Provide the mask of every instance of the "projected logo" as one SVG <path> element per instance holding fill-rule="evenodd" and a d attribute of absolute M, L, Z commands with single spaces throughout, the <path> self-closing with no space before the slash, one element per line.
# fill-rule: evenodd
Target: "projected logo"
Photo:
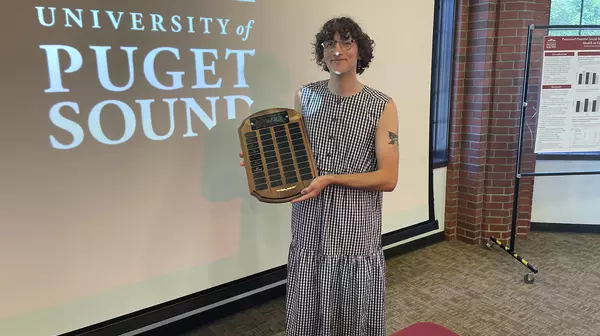
<path fill-rule="evenodd" d="M 53 148 L 63 150 L 76 148 L 90 137 L 97 142 L 106 145 L 118 145 L 128 142 L 140 130 L 148 140 L 160 141 L 176 136 L 187 138 L 198 136 L 198 127 L 193 128 L 193 122 L 199 121 L 208 131 L 216 125 L 218 113 L 225 110 L 228 119 L 236 119 L 236 108 L 252 106 L 253 101 L 243 90 L 249 87 L 245 77 L 246 59 L 255 55 L 255 49 L 222 47 L 235 39 L 239 44 L 248 41 L 255 20 L 237 23 L 227 18 L 221 18 L 152 14 L 105 10 L 88 10 L 37 6 L 36 10 L 38 23 L 47 28 L 97 31 L 102 30 L 109 34 L 124 33 L 157 33 L 153 38 L 169 40 L 168 35 L 160 37 L 159 33 L 193 34 L 202 36 L 202 48 L 165 46 L 151 47 L 147 39 L 144 48 L 137 45 L 105 45 L 43 44 L 39 46 L 43 53 L 48 72 L 48 85 L 44 92 L 56 98 L 48 113 L 50 121 L 56 130 L 70 134 L 69 138 L 49 134 L 49 143 Z M 73 94 L 75 83 L 89 83 L 95 92 L 86 92 L 86 97 L 105 96 L 112 97 L 82 106 L 77 95 Z M 153 110 L 168 110 L 170 125 L 168 129 L 159 134 L 153 127 Z M 124 126 L 116 126 L 112 123 L 103 123 L 103 115 L 107 110 L 119 112 Z M 185 131 L 175 135 L 175 116 L 185 110 Z M 180 92 L 188 96 L 160 98 L 161 92 Z M 96 74 L 93 78 L 84 74 L 84 67 L 93 65 Z M 127 72 L 126 81 L 114 81 L 112 76 L 122 77 L 121 71 Z M 135 97 L 142 90 L 134 90 L 140 86 L 151 87 L 142 91 L 145 97 Z M 222 72 L 230 73 L 231 81 L 225 83 Z M 181 67 L 184 63 L 190 65 L 187 72 Z M 169 66 L 158 66 L 160 59 Z M 118 136 L 114 137 L 116 127 L 120 127 Z M 180 65 L 180 70 L 166 70 Z M 93 41 L 95 37 L 89 37 L 88 41 Z M 116 36 L 112 41 L 120 41 Z"/>

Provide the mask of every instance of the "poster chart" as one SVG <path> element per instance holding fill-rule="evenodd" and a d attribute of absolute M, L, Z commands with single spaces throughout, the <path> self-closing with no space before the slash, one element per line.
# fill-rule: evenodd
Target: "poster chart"
<path fill-rule="evenodd" d="M 542 73 L 538 121 L 535 148 L 536 153 L 569 153 L 600 151 L 600 36 L 546 36 L 544 40 L 543 68 Z"/>

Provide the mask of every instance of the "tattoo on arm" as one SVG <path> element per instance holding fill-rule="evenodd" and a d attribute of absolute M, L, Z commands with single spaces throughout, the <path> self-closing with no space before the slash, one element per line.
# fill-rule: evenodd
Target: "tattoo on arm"
<path fill-rule="evenodd" d="M 388 131 L 388 133 L 390 140 L 389 144 L 390 144 L 394 145 L 394 148 L 397 153 L 398 149 L 398 135 L 390 131 Z"/>
<path fill-rule="evenodd" d="M 397 145 L 398 143 L 398 138 L 397 134 L 396 134 L 392 132 L 388 132 L 389 134 L 390 141 L 389 144 L 393 144 Z"/>

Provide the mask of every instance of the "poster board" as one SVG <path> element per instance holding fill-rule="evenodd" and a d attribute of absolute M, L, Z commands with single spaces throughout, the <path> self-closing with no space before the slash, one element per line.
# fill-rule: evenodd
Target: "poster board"
<path fill-rule="evenodd" d="M 543 64 L 538 120 L 535 147 L 535 153 L 575 153 L 600 151 L 600 36 L 545 36 L 544 41 Z"/>

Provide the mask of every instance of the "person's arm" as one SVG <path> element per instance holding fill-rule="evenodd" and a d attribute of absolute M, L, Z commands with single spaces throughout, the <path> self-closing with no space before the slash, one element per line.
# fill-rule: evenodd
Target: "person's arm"
<path fill-rule="evenodd" d="M 294 102 L 294 108 L 296 112 L 301 113 L 302 113 L 301 98 L 301 89 L 298 89 L 296 92 Z"/>
<path fill-rule="evenodd" d="M 397 184 L 398 176 L 399 155 L 398 142 L 398 117 L 396 105 L 393 100 L 390 100 L 380 118 L 376 132 L 376 154 L 378 165 L 378 171 L 358 174 L 328 175 L 324 176 L 329 184 L 343 185 L 352 188 L 372 190 L 389 192 L 394 190 Z"/>

